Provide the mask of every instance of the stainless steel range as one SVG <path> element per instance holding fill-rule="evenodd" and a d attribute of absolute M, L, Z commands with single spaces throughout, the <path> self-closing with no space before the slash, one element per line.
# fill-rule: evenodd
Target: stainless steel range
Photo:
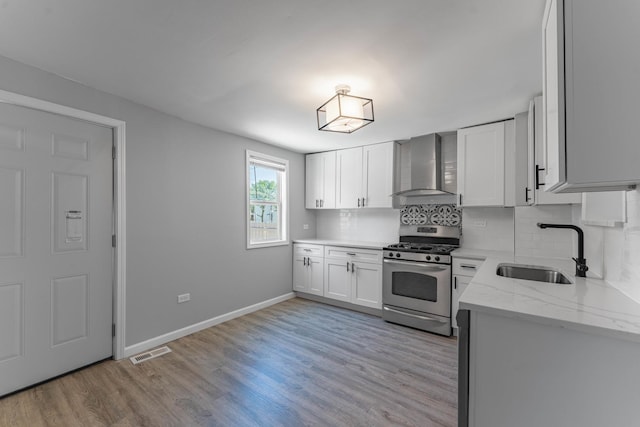
<path fill-rule="evenodd" d="M 451 322 L 451 251 L 459 247 L 460 229 L 456 227 L 433 225 L 401 225 L 400 230 L 400 242 L 384 248 L 383 275 L 383 319 L 388 321 L 447 336 L 452 335 Z"/>

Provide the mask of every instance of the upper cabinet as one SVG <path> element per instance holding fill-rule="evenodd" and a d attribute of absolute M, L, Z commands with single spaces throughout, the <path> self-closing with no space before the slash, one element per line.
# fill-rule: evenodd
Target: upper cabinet
<path fill-rule="evenodd" d="M 306 160 L 306 208 L 310 209 L 335 208 L 341 209 L 364 208 L 379 208 L 392 207 L 393 171 L 395 142 L 389 142 L 361 147 L 307 155 Z"/>
<path fill-rule="evenodd" d="M 363 146 L 354 148 L 341 150 L 337 152 L 337 170 L 336 180 L 337 184 L 336 199 L 336 208 L 343 209 L 362 207 L 363 188 L 362 181 L 363 161 L 362 157 L 363 153 Z"/>
<path fill-rule="evenodd" d="M 311 154 L 306 156 L 306 188 L 305 207 L 309 209 L 332 209 L 336 207 L 336 151 Z"/>
<path fill-rule="evenodd" d="M 514 120 L 507 120 L 458 130 L 457 137 L 457 165 L 458 201 L 460 206 L 468 207 L 473 206 L 514 206 L 515 147 Z"/>
<path fill-rule="evenodd" d="M 393 177 L 393 173 L 395 142 L 386 143 L 364 146 L 362 160 L 363 168 L 362 172 L 363 192 L 363 203 L 364 207 L 376 208 L 385 207 L 392 207 Z"/>
<path fill-rule="evenodd" d="M 522 132 L 518 132 L 519 115 L 516 116 L 516 137 L 518 148 L 522 147 L 522 152 L 526 153 L 527 163 L 527 167 L 522 170 L 527 172 L 526 189 L 523 194 L 526 198 L 526 205 L 567 204 L 581 204 L 581 193 L 572 193 L 558 194 L 546 191 L 545 173 L 547 168 L 546 164 L 545 147 L 543 143 L 542 96 L 538 96 L 531 101 L 528 113 L 522 113 L 523 118 L 526 118 L 525 125 Z M 519 162 L 520 165 L 524 164 Z"/>
<path fill-rule="evenodd" d="M 638 0 L 623 0 L 612 3 L 599 0 L 547 0 L 542 27 L 543 43 L 543 129 L 544 141 L 543 156 L 545 166 L 542 177 L 546 191 L 561 192 L 603 191 L 624 189 L 640 181 L 638 132 L 635 125 L 640 114 L 638 74 L 640 67 L 640 57 L 637 53 L 637 42 L 640 38 L 640 27 L 637 23 Z"/>

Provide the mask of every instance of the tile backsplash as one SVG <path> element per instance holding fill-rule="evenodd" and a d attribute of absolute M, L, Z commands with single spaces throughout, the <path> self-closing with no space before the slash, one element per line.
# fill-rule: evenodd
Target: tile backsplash
<path fill-rule="evenodd" d="M 602 245 L 604 266 L 603 277 L 627 295 L 640 302 L 640 189 L 626 192 L 627 204 L 627 223 L 622 227 L 607 228 L 591 227 L 584 227 L 590 229 L 599 229 L 602 233 L 602 243 L 586 240 L 585 246 Z"/>
<path fill-rule="evenodd" d="M 372 208 L 370 209 L 328 210 L 320 210 L 316 211 L 316 222 L 317 238 L 321 239 L 363 241 L 372 241 L 392 243 L 397 242 L 399 237 L 400 211 L 393 209 L 378 209 Z"/>
<path fill-rule="evenodd" d="M 577 234 L 574 230 L 542 229 L 537 227 L 537 222 L 574 224 L 571 205 L 547 205 L 545 206 L 537 206 L 515 207 L 515 255 L 520 256 L 525 256 L 555 258 L 570 258 L 578 254 L 574 249 L 574 244 Z"/>
<path fill-rule="evenodd" d="M 461 246 L 470 249 L 480 249 L 513 252 L 514 248 L 514 208 L 488 207 L 467 207 L 462 210 L 462 235 Z"/>
<path fill-rule="evenodd" d="M 400 221 L 402 225 L 428 225 L 461 226 L 462 217 L 462 213 L 460 208 L 454 204 L 430 204 L 426 205 L 411 205 L 403 206 L 400 211 Z"/>

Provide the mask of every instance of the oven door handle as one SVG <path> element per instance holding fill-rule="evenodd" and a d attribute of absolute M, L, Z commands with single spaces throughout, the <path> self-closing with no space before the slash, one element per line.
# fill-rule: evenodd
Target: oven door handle
<path fill-rule="evenodd" d="M 404 261 L 400 261 L 388 259 L 384 259 L 383 262 L 389 264 L 393 264 L 410 266 L 418 268 L 425 271 L 442 271 L 447 270 L 450 266 L 438 266 L 428 265 L 424 263 L 408 262 Z"/>
<path fill-rule="evenodd" d="M 393 309 L 386 306 L 382 306 L 384 310 L 387 311 L 419 319 L 441 323 L 446 323 L 448 322 L 442 320 L 426 316 L 418 315 L 410 313 L 405 312 L 400 310 Z"/>

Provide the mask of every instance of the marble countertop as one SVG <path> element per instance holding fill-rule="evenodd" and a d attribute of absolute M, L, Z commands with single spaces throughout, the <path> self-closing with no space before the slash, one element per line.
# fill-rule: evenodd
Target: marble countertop
<path fill-rule="evenodd" d="M 467 288 L 459 299 L 460 308 L 475 311 L 532 321 L 539 323 L 562 327 L 588 333 L 595 333 L 640 342 L 640 304 L 628 297 L 605 281 L 596 277 L 579 278 L 575 277 L 575 263 L 570 259 L 554 259 L 511 256 L 487 257 Z M 568 285 L 561 285 L 517 279 L 507 278 L 496 275 L 497 266 L 501 263 L 512 263 L 553 267 L 561 271 L 575 283 Z"/>
<path fill-rule="evenodd" d="M 297 243 L 301 243 L 323 245 L 333 246 L 348 247 L 353 247 L 367 249 L 375 249 L 380 250 L 385 247 L 393 243 L 389 242 L 381 242 L 359 241 L 340 240 L 322 239 L 310 238 L 312 239 L 296 239 L 292 242 Z"/>

